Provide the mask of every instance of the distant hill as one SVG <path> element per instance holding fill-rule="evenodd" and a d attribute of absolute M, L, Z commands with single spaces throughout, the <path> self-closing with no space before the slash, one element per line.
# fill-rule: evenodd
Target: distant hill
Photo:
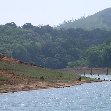
<path fill-rule="evenodd" d="M 106 8 L 108 9 L 105 9 L 101 11 L 96 13 L 96 14 L 89 16 L 85 18 L 86 17 L 81 17 L 80 19 L 71 21 L 72 20 L 62 23 L 64 24 L 60 24 L 57 28 L 65 28 L 63 29 L 76 28 L 74 29 L 81 28 L 87 30 L 92 30 L 98 28 L 102 29 L 109 30 L 111 29 L 111 8 Z"/>

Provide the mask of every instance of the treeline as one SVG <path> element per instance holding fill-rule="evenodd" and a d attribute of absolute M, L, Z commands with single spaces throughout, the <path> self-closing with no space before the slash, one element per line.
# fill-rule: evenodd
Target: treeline
<path fill-rule="evenodd" d="M 98 67 L 102 65 L 91 63 L 95 61 L 91 61 L 92 57 L 91 57 L 93 52 L 94 52 L 92 47 L 93 47 L 99 44 L 108 43 L 111 39 L 111 31 L 108 31 L 97 29 L 89 31 L 85 31 L 82 29 L 70 29 L 64 30 L 66 29 L 61 29 L 59 30 L 49 26 L 50 25 L 44 26 L 34 26 L 30 23 L 25 24 L 21 27 L 16 26 L 16 25 L 13 21 L 12 23 L 8 23 L 0 26 L 0 53 L 13 57 L 25 62 L 29 62 L 43 67 L 54 68 L 61 68 L 79 66 L 91 66 Z"/>
<path fill-rule="evenodd" d="M 92 67 L 102 67 L 100 68 L 107 67 L 111 67 L 111 42 L 109 40 L 108 42 L 92 47 L 91 47 L 86 50 L 84 54 L 81 58 L 82 59 L 80 59 L 76 61 L 69 62 L 69 66 L 72 67 L 81 67 L 79 66 L 83 67 L 85 66 Z"/>
<path fill-rule="evenodd" d="M 111 42 L 106 42 L 106 43 L 93 47 L 88 49 L 87 52 L 87 58 L 86 56 L 88 63 L 88 65 L 91 67 L 111 67 Z"/>

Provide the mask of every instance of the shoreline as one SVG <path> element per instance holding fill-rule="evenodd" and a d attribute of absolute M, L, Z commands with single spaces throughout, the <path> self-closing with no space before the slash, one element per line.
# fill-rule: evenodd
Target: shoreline
<path fill-rule="evenodd" d="M 5 93 L 12 93 L 21 91 L 25 91 L 38 90 L 42 89 L 57 88 L 62 88 L 74 86 L 81 85 L 85 83 L 101 82 L 104 82 L 101 80 L 96 80 L 92 81 L 94 80 L 89 81 L 83 80 L 81 81 L 67 82 L 66 83 L 64 82 L 51 83 L 45 82 L 39 82 L 35 83 L 25 84 L 11 85 L 4 85 L 0 87 L 0 94 Z"/>

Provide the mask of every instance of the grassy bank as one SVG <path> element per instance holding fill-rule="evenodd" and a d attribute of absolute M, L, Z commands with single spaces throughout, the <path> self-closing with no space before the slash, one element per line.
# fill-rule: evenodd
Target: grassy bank
<path fill-rule="evenodd" d="M 61 72 L 50 69 L 43 68 L 34 66 L 27 65 L 23 64 L 19 64 L 6 62 L 0 62 L 0 71 L 7 71 L 5 72 L 9 73 L 7 72 L 12 73 L 19 75 L 21 75 L 29 77 L 35 78 L 39 80 L 50 81 L 57 81 L 59 80 L 64 81 L 79 80 L 77 79 L 81 76 L 74 74 L 65 72 Z"/>
<path fill-rule="evenodd" d="M 7 62 L 0 61 L 0 93 L 14 92 L 18 91 L 35 90 L 44 88 L 48 88 L 53 87 L 58 88 L 69 87 L 75 85 L 79 85 L 83 83 L 95 81 L 89 78 L 79 77 L 81 76 L 75 73 L 62 71 L 60 71 L 49 69 L 43 68 L 35 66 L 28 65 L 24 64 L 19 64 L 15 63 Z"/>

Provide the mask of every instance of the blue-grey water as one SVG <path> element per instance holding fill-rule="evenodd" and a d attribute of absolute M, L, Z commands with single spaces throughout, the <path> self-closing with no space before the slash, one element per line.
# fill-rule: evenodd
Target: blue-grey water
<path fill-rule="evenodd" d="M 94 75 L 89 74 L 85 74 L 85 77 L 96 78 L 96 79 L 100 78 L 100 80 L 106 80 L 110 81 L 111 79 L 111 73 L 110 75 L 102 74 L 92 74 Z M 84 76 L 84 74 L 83 74 L 80 76 Z"/>
<path fill-rule="evenodd" d="M 19 92 L 14 93 L 0 94 L 0 111 L 111 111 L 111 82 L 109 81 L 105 82 L 97 83 L 86 83 L 81 85 L 69 87 L 67 88 L 53 89 L 55 88 L 48 89 L 44 89 L 35 91 Z"/>

